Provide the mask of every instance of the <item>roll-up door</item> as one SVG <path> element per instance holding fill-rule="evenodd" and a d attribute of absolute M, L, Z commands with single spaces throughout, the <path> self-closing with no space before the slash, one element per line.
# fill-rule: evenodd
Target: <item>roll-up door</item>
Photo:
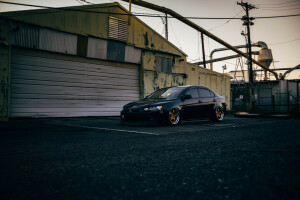
<path fill-rule="evenodd" d="M 21 55 L 13 52 L 11 62 L 11 100 L 10 105 L 11 117 L 67 117 L 90 116 L 117 116 L 121 110 L 123 105 L 131 101 L 139 100 L 139 74 L 137 65 L 122 66 L 122 63 L 118 63 L 118 67 L 92 63 L 66 60 L 61 60 L 50 57 L 30 55 Z"/>

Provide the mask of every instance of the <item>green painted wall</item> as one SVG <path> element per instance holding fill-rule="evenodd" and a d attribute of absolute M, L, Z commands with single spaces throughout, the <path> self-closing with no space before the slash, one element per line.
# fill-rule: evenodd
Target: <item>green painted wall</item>
<path fill-rule="evenodd" d="M 16 20 L 44 27 L 51 28 L 66 32 L 89 36 L 94 36 L 99 38 L 108 39 L 108 20 L 109 16 L 123 19 L 128 21 L 128 39 L 127 43 L 140 48 L 166 52 L 182 56 L 186 56 L 184 53 L 171 43 L 166 40 L 159 34 L 135 16 L 112 14 L 106 14 L 109 13 L 115 13 L 128 14 L 127 10 L 117 3 L 112 3 L 108 4 L 104 4 L 75 7 L 67 7 L 68 11 L 46 10 L 33 10 L 10 12 L 4 13 L 0 15 Z M 87 11 L 89 12 L 69 11 L 72 9 Z M 100 13 L 92 13 L 92 11 L 98 12 Z"/>
<path fill-rule="evenodd" d="M 155 56 L 159 56 L 173 59 L 173 56 L 146 51 L 147 52 L 143 52 L 142 61 L 142 69 L 144 73 L 142 79 L 144 91 L 143 96 L 144 97 L 150 94 L 156 90 L 160 88 L 183 85 L 202 85 L 210 88 L 220 95 L 226 97 L 227 108 L 230 109 L 230 76 L 221 74 L 189 63 L 179 61 L 180 57 L 175 57 L 175 63 L 172 69 L 172 74 L 161 73 L 157 73 L 155 67 Z"/>
<path fill-rule="evenodd" d="M 3 19 L 0 18 L 0 120 L 6 119 L 9 117 L 9 113 L 10 87 L 10 54 L 11 50 L 9 32 L 9 27 L 6 25 L 8 24 L 7 20 Z"/>

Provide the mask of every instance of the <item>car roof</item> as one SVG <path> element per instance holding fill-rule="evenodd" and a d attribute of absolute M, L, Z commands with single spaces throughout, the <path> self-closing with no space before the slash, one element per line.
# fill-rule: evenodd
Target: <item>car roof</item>
<path fill-rule="evenodd" d="M 200 85 L 186 85 L 182 86 L 175 86 L 170 88 L 177 88 L 175 87 L 182 88 L 186 88 L 195 87 L 199 87 L 209 89 L 208 87 Z"/>

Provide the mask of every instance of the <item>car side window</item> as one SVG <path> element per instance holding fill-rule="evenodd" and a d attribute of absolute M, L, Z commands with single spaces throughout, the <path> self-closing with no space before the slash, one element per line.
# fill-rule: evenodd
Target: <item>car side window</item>
<path fill-rule="evenodd" d="M 199 89 L 199 93 L 201 98 L 206 98 L 211 97 L 210 91 L 206 89 L 200 88 Z"/>
<path fill-rule="evenodd" d="M 213 97 L 215 97 L 215 95 L 212 91 L 208 91 L 210 92 L 210 96 Z"/>
<path fill-rule="evenodd" d="M 191 95 L 192 98 L 199 98 L 199 94 L 197 88 L 192 88 L 190 89 L 184 94 Z"/>

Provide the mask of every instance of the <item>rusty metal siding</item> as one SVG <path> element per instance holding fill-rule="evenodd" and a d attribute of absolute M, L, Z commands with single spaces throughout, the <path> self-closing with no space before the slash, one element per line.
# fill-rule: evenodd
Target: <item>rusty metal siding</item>
<path fill-rule="evenodd" d="M 142 53 L 141 49 L 138 49 L 131 46 L 126 46 L 125 49 L 125 62 L 134 63 L 140 64 L 141 62 L 141 51 Z"/>
<path fill-rule="evenodd" d="M 119 67 L 109 66 L 89 63 L 87 58 L 84 62 L 69 61 L 73 58 L 69 56 L 68 60 L 61 60 L 50 58 L 24 55 L 12 54 L 11 95 L 11 108 L 10 106 L 11 117 L 68 117 L 91 116 L 118 116 L 122 108 L 122 106 L 131 101 L 135 101 L 139 99 L 139 86 L 138 67 L 134 65 Z"/>
<path fill-rule="evenodd" d="M 39 42 L 40 32 L 40 28 L 38 27 L 28 25 L 20 23 L 15 22 L 10 24 L 11 26 L 11 36 L 12 34 L 11 40 L 11 44 L 17 46 L 32 48 L 39 48 Z"/>
<path fill-rule="evenodd" d="M 89 37 L 88 40 L 88 45 L 87 56 L 93 58 L 106 59 L 107 55 L 107 40 L 99 39 L 91 37 Z"/>
<path fill-rule="evenodd" d="M 39 49 L 56 52 L 76 55 L 77 51 L 77 35 L 66 33 L 61 32 L 53 30 L 42 28 L 40 30 L 39 46 L 40 44 Z"/>

